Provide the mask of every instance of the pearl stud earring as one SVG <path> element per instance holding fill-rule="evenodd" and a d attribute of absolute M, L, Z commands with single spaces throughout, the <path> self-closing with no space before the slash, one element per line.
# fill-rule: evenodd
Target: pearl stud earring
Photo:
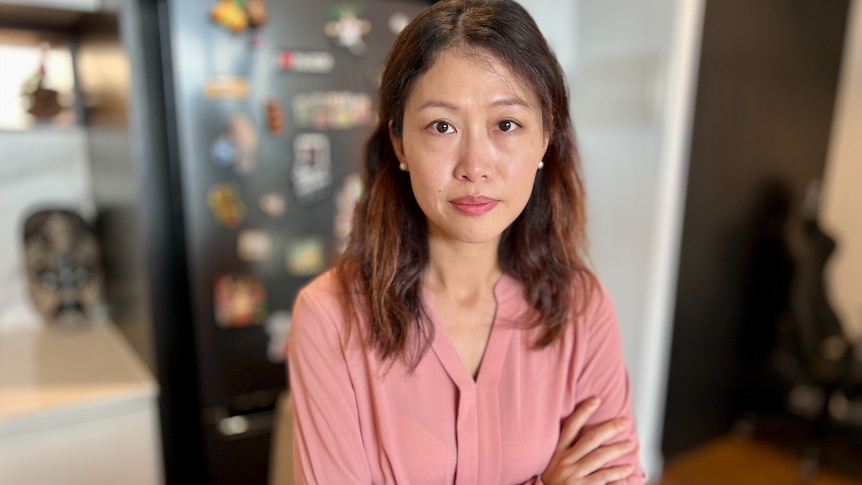
<path fill-rule="evenodd" d="M 407 167 L 405 163 L 401 162 L 400 164 L 399 162 L 399 170 L 407 172 Z"/>
<path fill-rule="evenodd" d="M 542 169 L 544 166 L 544 162 L 545 161 L 541 160 L 540 161 L 538 164 L 538 169 Z"/>

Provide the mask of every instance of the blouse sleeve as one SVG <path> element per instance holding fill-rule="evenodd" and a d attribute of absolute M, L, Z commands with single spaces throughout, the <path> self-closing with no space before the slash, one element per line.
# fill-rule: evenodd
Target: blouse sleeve
<path fill-rule="evenodd" d="M 330 294 L 321 295 L 305 289 L 298 296 L 292 315 L 292 325 L 287 344 L 287 352 L 290 390 L 294 403 L 294 474 L 296 484 L 371 484 L 369 468 L 362 442 L 359 423 L 359 414 L 343 348 L 342 335 L 338 329 L 344 324 L 338 301 Z"/>
<path fill-rule="evenodd" d="M 630 440 L 636 444 L 635 448 L 627 454 L 608 464 L 608 466 L 631 464 L 635 470 L 623 484 L 640 485 L 646 482 L 646 477 L 639 460 L 639 442 L 631 402 L 629 377 L 625 366 L 617 317 L 610 297 L 604 287 L 599 286 L 585 318 L 581 322 L 579 335 L 586 336 L 578 350 L 584 357 L 581 362 L 576 385 L 580 402 L 595 395 L 601 397 L 601 406 L 591 417 L 586 426 L 593 426 L 605 421 L 625 416 L 632 422 L 628 430 L 616 438 L 614 442 Z"/>

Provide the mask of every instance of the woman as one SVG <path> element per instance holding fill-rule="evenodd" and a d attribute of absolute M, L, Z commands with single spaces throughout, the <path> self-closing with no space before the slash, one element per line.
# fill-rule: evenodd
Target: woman
<path fill-rule="evenodd" d="M 423 12 L 399 35 L 387 59 L 380 88 L 379 123 L 366 148 L 365 193 L 357 205 L 350 244 L 334 268 L 302 290 L 295 303 L 287 360 L 295 412 L 294 459 L 298 483 L 360 484 L 643 483 L 616 318 L 609 298 L 585 265 L 583 195 L 564 79 L 559 65 L 530 16 L 517 3 L 507 0 L 440 1 Z"/>

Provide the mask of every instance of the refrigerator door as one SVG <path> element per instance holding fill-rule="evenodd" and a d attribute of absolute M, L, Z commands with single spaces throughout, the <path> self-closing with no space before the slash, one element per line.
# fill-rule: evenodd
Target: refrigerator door
<path fill-rule="evenodd" d="M 279 394 L 287 388 L 286 371 L 280 345 L 297 291 L 329 266 L 343 244 L 345 208 L 361 188 L 357 186 L 363 146 L 375 120 L 377 88 L 384 58 L 401 27 L 430 2 L 369 0 L 363 2 L 181 0 L 169 2 L 171 59 L 169 82 L 176 102 L 178 170 L 183 212 L 179 221 L 184 225 L 195 347 L 202 421 L 210 483 L 265 483 L 272 415 Z"/>

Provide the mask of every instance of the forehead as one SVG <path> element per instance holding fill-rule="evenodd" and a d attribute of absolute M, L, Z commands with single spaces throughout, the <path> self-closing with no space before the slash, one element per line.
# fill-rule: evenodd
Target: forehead
<path fill-rule="evenodd" d="M 460 45 L 445 49 L 436 55 L 431 61 L 427 70 L 416 78 L 409 97 L 415 94 L 417 86 L 427 87 L 431 82 L 441 82 L 444 86 L 449 82 L 462 81 L 467 78 L 476 77 L 482 77 L 491 82 L 498 81 L 511 89 L 512 93 L 523 97 L 525 101 L 538 105 L 538 93 L 536 87 L 528 82 L 501 57 L 485 49 Z M 448 86 L 454 95 L 457 91 L 454 86 Z"/>

